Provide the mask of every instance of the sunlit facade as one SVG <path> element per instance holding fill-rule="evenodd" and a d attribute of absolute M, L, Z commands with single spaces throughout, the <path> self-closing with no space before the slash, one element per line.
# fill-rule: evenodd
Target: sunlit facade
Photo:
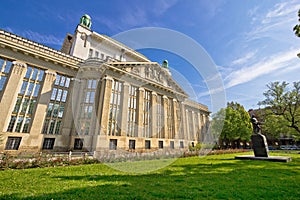
<path fill-rule="evenodd" d="M 174 81 L 168 68 L 150 60 L 143 55 L 116 41 L 107 36 L 92 31 L 86 14 L 81 20 L 73 35 L 69 34 L 65 38 L 61 51 L 55 50 L 38 43 L 5 31 L 0 30 L 0 129 L 2 140 L 0 151 L 24 152 L 51 151 L 76 151 L 127 150 L 131 151 L 165 149 L 182 149 L 202 141 L 205 137 L 209 113 L 207 106 L 201 104 L 188 99 L 186 92 Z"/>

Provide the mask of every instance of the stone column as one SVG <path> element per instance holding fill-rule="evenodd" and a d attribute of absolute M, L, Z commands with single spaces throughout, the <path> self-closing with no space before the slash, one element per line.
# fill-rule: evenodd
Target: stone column
<path fill-rule="evenodd" d="M 164 133 L 162 134 L 164 134 L 164 138 L 167 139 L 169 138 L 168 129 L 168 97 L 164 95 L 163 98 L 163 103 L 162 101 L 163 107 L 163 111 L 164 115 L 163 117 L 164 121 L 164 125 L 163 129 Z"/>
<path fill-rule="evenodd" d="M 192 122 L 192 133 L 191 140 L 196 141 L 197 141 L 196 133 L 195 120 L 195 113 L 196 112 L 192 111 L 192 120 L 191 118 Z"/>
<path fill-rule="evenodd" d="M 186 125 L 186 129 L 187 133 L 185 139 L 190 140 L 191 140 L 190 135 L 190 130 L 191 132 L 190 128 L 189 123 L 190 118 L 189 120 L 189 115 L 188 110 L 185 110 L 186 122 L 185 121 Z"/>
<path fill-rule="evenodd" d="M 121 96 L 122 101 L 121 108 L 121 136 L 126 136 L 127 131 L 128 119 L 128 108 L 129 94 L 129 90 L 130 84 L 129 84 L 125 82 L 123 84 L 123 88 Z"/>
<path fill-rule="evenodd" d="M 30 142 L 29 146 L 37 146 L 39 150 L 40 149 L 42 144 L 40 141 L 42 141 L 43 135 L 41 134 L 43 129 L 44 121 L 46 116 L 47 110 L 48 105 L 50 101 L 52 91 L 52 87 L 54 82 L 56 78 L 56 74 L 54 71 L 48 70 L 46 71 L 45 72 L 45 76 L 44 81 L 41 87 L 40 96 L 37 103 L 36 109 L 33 116 L 32 115 L 33 120 L 31 126 L 30 132 L 30 136 L 28 142 Z"/>
<path fill-rule="evenodd" d="M 174 133 L 174 138 L 171 139 L 177 139 L 179 138 L 178 133 L 179 133 L 179 129 L 177 115 L 177 111 L 178 103 L 176 99 L 173 99 L 173 109 L 172 107 L 173 111 L 173 121 L 174 131 L 173 129 Z"/>
<path fill-rule="evenodd" d="M 100 105 L 98 108 L 97 113 L 98 125 L 96 125 L 100 127 L 99 135 L 94 135 L 95 141 L 94 143 L 93 141 L 93 146 L 95 143 L 95 148 L 93 147 L 96 151 L 99 151 L 104 150 L 109 148 L 109 141 L 107 137 L 108 131 L 108 124 L 109 118 L 110 112 L 109 114 L 110 101 L 112 90 L 113 78 L 109 77 L 110 76 L 105 76 L 102 80 L 100 92 L 99 98 L 100 97 L 98 102 Z"/>
<path fill-rule="evenodd" d="M 139 88 L 138 94 L 137 105 L 137 124 L 138 128 L 135 130 L 138 132 L 134 135 L 137 135 L 139 137 L 143 137 L 143 113 L 144 115 L 143 111 L 144 107 L 143 109 L 144 103 L 144 95 L 145 91 L 144 88 Z"/>
<path fill-rule="evenodd" d="M 13 61 L 12 71 L 7 80 L 7 83 L 5 88 L 3 91 L 3 95 L 0 104 L 0 131 L 6 132 L 10 119 L 11 114 L 14 108 L 17 97 L 22 85 L 23 79 L 25 75 L 27 69 L 27 65 L 26 64 L 19 61 Z"/>
<path fill-rule="evenodd" d="M 201 142 L 202 142 L 202 134 L 201 125 L 202 127 L 201 120 L 201 115 L 198 111 L 197 116 L 198 114 L 198 121 L 199 127 L 197 127 L 199 131 L 198 132 L 199 136 L 198 134 L 198 141 Z"/>
<path fill-rule="evenodd" d="M 181 124 L 183 133 L 182 134 L 182 138 L 180 139 L 187 139 L 185 140 L 189 139 L 187 137 L 188 133 L 187 129 L 187 125 L 186 122 L 187 124 L 186 115 L 185 106 L 182 102 L 180 107 L 181 111 Z"/>
<path fill-rule="evenodd" d="M 151 95 L 152 95 L 151 98 L 151 137 L 156 138 L 157 138 L 157 133 L 158 135 L 157 130 L 157 94 L 156 92 L 152 92 Z"/>
<path fill-rule="evenodd" d="M 112 91 L 113 78 L 107 76 L 103 78 L 102 86 L 103 91 L 103 95 L 100 100 L 100 103 L 102 103 L 102 106 L 100 106 L 99 113 L 97 116 L 100 116 L 100 135 L 107 135 L 108 131 L 109 112 L 110 102 L 111 95 Z"/>
<path fill-rule="evenodd" d="M 85 98 L 85 90 L 87 82 L 87 80 L 83 79 L 73 78 L 72 81 L 73 84 L 72 89 L 73 87 L 72 92 L 69 97 L 72 103 L 72 106 L 70 111 L 69 112 L 71 111 L 74 116 L 74 123 L 75 127 L 74 128 L 74 132 L 79 132 L 80 130 L 80 119 L 82 110 L 81 109 L 81 103 L 84 102 Z M 96 98 L 95 101 L 96 103 Z"/>

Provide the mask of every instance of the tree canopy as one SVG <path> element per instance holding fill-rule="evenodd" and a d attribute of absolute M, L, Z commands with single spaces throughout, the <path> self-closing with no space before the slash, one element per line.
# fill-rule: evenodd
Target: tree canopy
<path fill-rule="evenodd" d="M 293 31 L 294 31 L 296 36 L 299 37 L 300 37 L 300 24 L 298 24 L 294 26 Z M 300 23 L 300 8 L 298 11 L 298 20 Z"/>
<path fill-rule="evenodd" d="M 219 135 L 220 143 L 226 146 L 237 147 L 233 144 L 237 143 L 237 146 L 239 146 L 239 142 L 242 141 L 249 141 L 252 133 L 252 125 L 250 121 L 250 117 L 246 110 L 245 110 L 243 106 L 238 103 L 237 103 L 232 102 L 228 103 L 226 108 L 223 108 L 213 116 L 212 123 L 212 128 L 213 132 L 220 131 L 220 137 Z M 222 129 L 220 128 L 222 125 Z"/>
<path fill-rule="evenodd" d="M 284 81 L 282 82 L 272 82 L 267 85 L 268 89 L 267 91 L 263 93 L 266 99 L 258 103 L 261 105 L 266 106 L 265 119 L 265 125 L 268 131 L 276 131 L 279 135 L 280 133 L 284 134 L 289 133 L 300 137 L 300 82 L 295 82 L 291 85 Z"/>

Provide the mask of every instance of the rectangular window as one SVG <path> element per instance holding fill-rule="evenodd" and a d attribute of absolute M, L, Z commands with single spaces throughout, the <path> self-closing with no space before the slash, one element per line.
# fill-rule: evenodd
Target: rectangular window
<path fill-rule="evenodd" d="M 159 141 L 159 144 L 158 145 L 160 149 L 163 149 L 163 141 Z"/>
<path fill-rule="evenodd" d="M 170 141 L 170 148 L 173 149 L 174 149 L 174 141 Z"/>
<path fill-rule="evenodd" d="M 23 138 L 19 137 L 8 137 L 6 144 L 5 150 L 18 150 L 18 149 L 20 145 L 21 139 Z"/>
<path fill-rule="evenodd" d="M 55 140 L 55 138 L 45 138 L 43 144 L 43 149 L 49 150 L 53 149 Z"/>
<path fill-rule="evenodd" d="M 136 113 L 137 105 L 136 107 L 137 97 L 137 87 L 130 85 L 129 90 L 128 110 L 128 121 L 127 132 L 127 136 L 132 137 L 136 137 L 137 131 L 136 133 L 137 123 Z"/>
<path fill-rule="evenodd" d="M 74 150 L 82 150 L 83 146 L 83 144 L 84 140 L 82 139 L 76 138 L 74 142 Z"/>
<path fill-rule="evenodd" d="M 184 142 L 182 141 L 180 141 L 180 148 L 184 148 Z"/>
<path fill-rule="evenodd" d="M 123 84 L 120 82 L 116 80 L 114 80 L 112 84 L 112 92 L 110 102 L 109 115 L 108 134 L 108 135 L 115 136 L 120 136 L 121 133 L 120 128 L 121 124 L 119 119 L 121 115 L 120 111 L 120 107 L 121 95 Z"/>
<path fill-rule="evenodd" d="M 7 79 L 8 75 L 9 75 L 12 64 L 12 62 L 5 59 L 1 57 L 0 58 L 0 95 L 1 97 L 1 93 L 4 89 Z"/>
<path fill-rule="evenodd" d="M 117 139 L 110 139 L 109 145 L 109 149 L 112 150 L 116 150 L 117 148 Z"/>
<path fill-rule="evenodd" d="M 145 149 L 151 149 L 151 141 L 149 140 L 145 140 Z"/>
<path fill-rule="evenodd" d="M 42 69 L 30 66 L 28 66 L 27 69 L 25 76 L 24 76 L 20 91 L 19 91 L 17 99 L 12 113 L 11 120 L 8 127 L 7 131 L 12 132 L 29 133 L 30 129 L 30 126 L 34 109 L 35 109 L 38 96 L 40 92 L 40 86 L 42 83 L 41 81 L 43 80 L 44 72 Z"/>
<path fill-rule="evenodd" d="M 88 58 L 92 58 L 93 56 L 93 49 L 89 49 L 89 51 Z"/>
<path fill-rule="evenodd" d="M 43 134 L 61 134 L 62 120 L 65 112 L 65 106 L 67 99 L 68 95 L 68 91 L 70 83 L 70 78 L 64 75 L 58 74 L 57 74 L 53 89 L 52 89 L 50 101 L 48 105 L 46 116 L 46 118 L 44 122 L 43 130 Z"/>
<path fill-rule="evenodd" d="M 135 147 L 135 140 L 129 140 L 129 149 L 133 149 L 134 151 Z"/>

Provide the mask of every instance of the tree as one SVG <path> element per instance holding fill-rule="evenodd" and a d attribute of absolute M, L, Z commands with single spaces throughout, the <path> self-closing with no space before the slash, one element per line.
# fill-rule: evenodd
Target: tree
<path fill-rule="evenodd" d="M 300 24 L 298 24 L 294 26 L 293 31 L 294 31 L 296 36 L 299 37 L 300 37 Z M 298 20 L 300 23 L 300 8 L 298 11 Z"/>
<path fill-rule="evenodd" d="M 227 104 L 227 107 L 222 109 L 213 116 L 212 125 L 212 130 L 218 130 L 222 133 L 220 133 L 219 141 L 220 139 L 220 144 L 224 147 L 239 147 L 240 142 L 243 141 L 249 141 L 252 133 L 252 125 L 250 121 L 250 117 L 246 110 L 240 104 L 231 102 Z M 220 126 L 223 125 L 222 130 L 220 131 Z M 222 123 L 224 124 L 219 124 Z"/>
<path fill-rule="evenodd" d="M 271 112 L 266 112 L 266 116 L 267 116 L 276 120 L 280 120 L 280 125 L 294 130 L 289 132 L 299 136 L 300 134 L 300 82 L 293 82 L 293 87 L 289 87 L 288 88 L 289 84 L 284 81 L 282 83 L 278 82 L 272 82 L 267 85 L 268 89 L 267 91 L 263 93 L 266 99 L 258 103 L 258 105 L 263 105 L 267 107 L 266 109 Z M 269 127 L 273 127 L 269 119 L 269 124 L 267 120 L 265 126 Z"/>

